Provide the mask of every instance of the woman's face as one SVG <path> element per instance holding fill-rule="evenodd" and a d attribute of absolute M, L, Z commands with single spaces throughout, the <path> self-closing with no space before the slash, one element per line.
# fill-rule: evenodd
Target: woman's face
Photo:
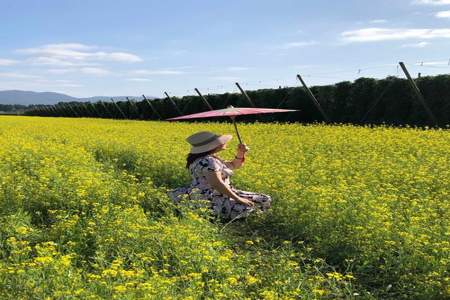
<path fill-rule="evenodd" d="M 227 143 L 223 144 L 217 147 L 216 153 L 217 152 L 227 149 Z"/>

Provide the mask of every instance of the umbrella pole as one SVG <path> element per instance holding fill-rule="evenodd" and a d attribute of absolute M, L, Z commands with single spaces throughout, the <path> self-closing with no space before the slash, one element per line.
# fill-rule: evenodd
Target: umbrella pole
<path fill-rule="evenodd" d="M 238 139 L 241 145 L 242 143 L 242 141 L 239 133 L 237 127 L 235 120 L 235 119 L 234 115 L 233 117 L 229 117 L 232 119 L 235 130 L 238 137 Z"/>

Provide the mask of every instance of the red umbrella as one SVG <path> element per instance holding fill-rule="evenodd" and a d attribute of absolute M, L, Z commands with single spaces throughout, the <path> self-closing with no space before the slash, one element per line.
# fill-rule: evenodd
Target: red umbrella
<path fill-rule="evenodd" d="M 232 119 L 239 141 L 242 144 L 241 138 L 236 125 L 235 118 L 236 116 L 241 115 L 260 114 L 269 113 L 286 112 L 297 111 L 299 110 L 283 109 L 260 108 L 246 107 L 233 107 L 231 105 L 224 109 L 214 110 L 198 113 L 187 115 L 166 119 L 171 121 L 174 120 L 179 120 L 201 118 L 207 118 L 228 116 Z"/>

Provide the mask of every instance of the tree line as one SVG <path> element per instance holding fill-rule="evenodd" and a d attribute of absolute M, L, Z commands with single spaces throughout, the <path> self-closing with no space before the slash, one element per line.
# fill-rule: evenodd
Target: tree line
<path fill-rule="evenodd" d="M 30 108 L 26 105 L 12 104 L 0 104 L 0 114 L 11 114 L 22 113 L 27 109 L 29 109 Z"/>
<path fill-rule="evenodd" d="M 330 85 L 311 87 L 311 91 L 332 123 L 369 124 L 407 125 L 418 126 L 436 126 L 444 127 L 450 124 L 450 75 L 420 77 L 415 80 L 425 99 L 425 103 L 434 116 L 437 124 L 432 121 L 407 80 L 392 76 L 384 79 L 360 78 L 353 82 L 345 81 Z M 33 105 L 24 114 L 35 116 L 81 117 L 89 117 L 123 119 L 158 120 L 179 116 L 179 111 L 183 114 L 190 114 L 204 111 L 209 109 L 201 97 L 193 96 L 172 97 L 173 102 L 165 98 L 157 99 L 130 99 L 116 102 L 109 100 L 94 102 L 61 102 L 53 106 Z M 296 109 L 300 111 L 280 114 L 268 114 L 238 117 L 240 121 L 247 122 L 298 122 L 302 123 L 323 122 L 324 118 L 313 102 L 305 89 L 301 87 L 281 87 L 277 89 L 262 89 L 246 92 L 256 107 Z M 243 95 L 237 93 L 205 94 L 206 99 L 214 109 L 221 109 L 231 105 L 238 107 L 249 107 L 249 103 Z M 206 119 L 194 121 L 210 121 Z"/>

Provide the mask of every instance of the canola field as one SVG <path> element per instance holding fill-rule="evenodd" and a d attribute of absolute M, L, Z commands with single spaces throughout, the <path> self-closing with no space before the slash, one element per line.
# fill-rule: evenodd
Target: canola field
<path fill-rule="evenodd" d="M 449 297 L 450 218 L 449 209 L 450 185 L 450 132 L 446 130 L 421 130 L 413 128 L 364 127 L 285 124 L 238 124 L 241 136 L 250 149 L 243 168 L 235 171 L 231 181 L 238 188 L 265 193 L 273 196 L 273 205 L 269 212 L 237 222 L 226 223 L 210 218 L 208 210 L 184 203 L 175 207 L 166 196 L 167 189 L 189 184 L 190 178 L 184 164 L 189 147 L 185 137 L 202 130 L 234 135 L 227 149 L 218 155 L 228 160 L 234 156 L 238 142 L 230 123 L 182 123 L 0 116 L 0 299 L 444 299 Z"/>

